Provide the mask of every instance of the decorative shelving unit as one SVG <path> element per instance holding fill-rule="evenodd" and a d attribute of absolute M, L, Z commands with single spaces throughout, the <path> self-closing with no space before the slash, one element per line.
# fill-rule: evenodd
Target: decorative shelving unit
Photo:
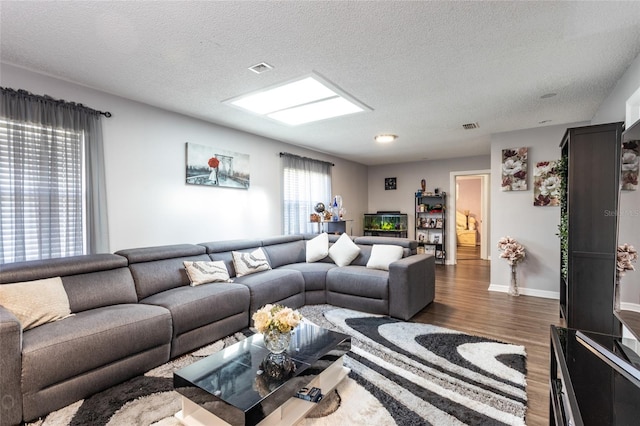
<path fill-rule="evenodd" d="M 605 334 L 620 335 L 620 324 L 613 313 L 616 270 L 617 228 L 617 216 L 619 189 L 622 122 L 567 129 L 560 146 L 565 184 L 563 188 L 561 213 L 560 306 L 561 315 L 566 319 L 567 327 Z"/>
<path fill-rule="evenodd" d="M 415 195 L 415 238 L 419 244 L 419 251 L 426 253 L 430 253 L 434 255 L 437 263 L 445 264 L 446 258 L 446 193 L 429 195 L 420 193 Z"/>

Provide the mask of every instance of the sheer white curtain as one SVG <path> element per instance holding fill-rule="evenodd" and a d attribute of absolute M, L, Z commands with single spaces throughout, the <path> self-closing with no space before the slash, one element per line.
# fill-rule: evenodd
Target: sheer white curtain
<path fill-rule="evenodd" d="M 37 96 L 22 90 L 0 88 L 0 200 L 2 204 L 0 211 L 0 264 L 19 261 L 62 257 L 90 253 L 107 252 L 109 248 L 102 138 L 101 113 L 78 104 L 60 101 L 44 96 Z"/>
<path fill-rule="evenodd" d="M 283 206 L 284 234 L 312 233 L 317 231 L 317 224 L 310 223 L 310 215 L 315 212 L 313 207 L 319 202 L 323 202 L 328 209 L 331 198 L 331 163 L 285 153 L 281 153 L 283 168 Z"/>

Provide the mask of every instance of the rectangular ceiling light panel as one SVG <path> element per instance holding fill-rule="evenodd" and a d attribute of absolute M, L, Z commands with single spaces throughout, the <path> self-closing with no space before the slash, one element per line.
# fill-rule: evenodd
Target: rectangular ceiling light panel
<path fill-rule="evenodd" d="M 354 113 L 363 111 L 362 108 L 350 102 L 343 98 L 337 96 L 332 98 L 275 112 L 267 116 L 290 125 L 297 125 Z"/>
<path fill-rule="evenodd" d="M 316 76 L 310 76 L 293 82 L 229 100 L 224 102 L 237 107 L 271 118 L 289 125 L 297 125 L 358 112 L 366 110 L 363 106 L 358 105 L 355 101 L 348 100 L 346 96 L 342 95 L 339 90 L 330 88 L 328 84 L 322 81 Z"/>

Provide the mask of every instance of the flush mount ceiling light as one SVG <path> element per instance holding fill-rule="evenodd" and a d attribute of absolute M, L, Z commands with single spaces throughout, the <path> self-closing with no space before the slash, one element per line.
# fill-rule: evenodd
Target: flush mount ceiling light
<path fill-rule="evenodd" d="M 372 109 L 353 98 L 316 74 L 312 74 L 297 80 L 265 89 L 260 91 L 227 100 L 223 103 L 267 117 L 292 126 L 364 111 Z"/>
<path fill-rule="evenodd" d="M 374 137 L 374 140 L 379 143 L 389 143 L 395 141 L 398 137 L 397 135 L 391 134 L 381 134 Z"/>

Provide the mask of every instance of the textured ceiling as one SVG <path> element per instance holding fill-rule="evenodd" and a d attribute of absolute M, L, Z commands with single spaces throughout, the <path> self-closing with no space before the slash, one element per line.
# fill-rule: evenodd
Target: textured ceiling
<path fill-rule="evenodd" d="M 120 96 L 369 165 L 488 154 L 490 133 L 589 120 L 640 51 L 640 2 L 350 2 L 156 1 L 74 1 L 58 2 L 4 1 L 0 2 L 1 60 Z M 315 71 L 374 110 L 368 112 L 292 127 L 246 113 L 222 103 L 226 99 L 308 74 Z M 392 145 L 378 145 L 372 140 L 377 133 L 395 133 L 401 137 Z M 246 68 L 264 60 L 275 68 L 259 76 Z M 479 129 L 463 130 L 461 124 L 479 122 Z M 553 92 L 556 96 L 541 100 L 542 95 Z"/>

